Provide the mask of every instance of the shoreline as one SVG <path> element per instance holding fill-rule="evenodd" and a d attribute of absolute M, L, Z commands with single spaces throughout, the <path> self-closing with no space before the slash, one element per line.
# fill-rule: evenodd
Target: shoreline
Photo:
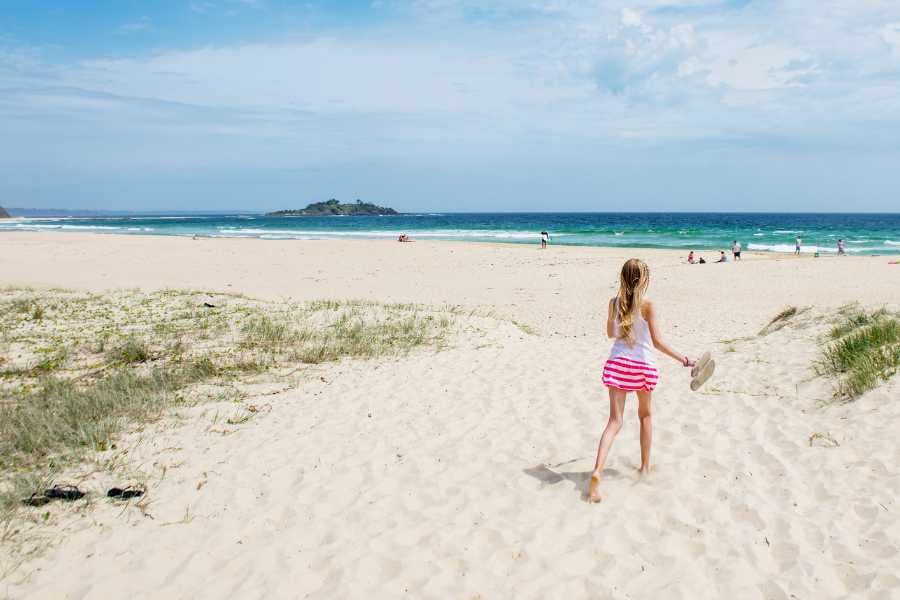
<path fill-rule="evenodd" d="M 17 235 L 42 235 L 55 236 L 59 235 L 131 239 L 135 238 L 148 239 L 177 239 L 195 241 L 256 241 L 276 243 L 285 242 L 387 244 L 399 244 L 396 239 L 385 236 L 372 237 L 358 236 L 312 237 L 308 238 L 290 237 L 236 236 L 199 234 L 176 234 L 137 232 L 133 233 L 92 231 L 69 231 L 61 230 L 47 231 L 11 230 L 0 232 L 0 241 L 6 233 Z M 729 263 L 735 262 L 732 257 L 730 249 L 697 249 L 698 247 L 685 247 L 681 248 L 650 246 L 606 246 L 586 244 L 551 243 L 546 251 L 567 250 L 589 250 L 676 253 L 685 257 L 691 249 L 698 255 L 705 253 L 712 254 L 725 250 Z M 817 258 L 813 252 L 801 251 L 799 257 L 792 252 L 781 252 L 773 250 L 750 250 L 745 248 L 742 252 L 742 259 L 749 256 L 755 259 L 850 258 L 900 258 L 900 251 L 896 254 L 862 254 L 849 251 L 843 256 L 838 255 L 836 251 L 822 250 Z M 425 244 L 447 244 L 476 245 L 489 247 L 540 248 L 539 236 L 535 236 L 535 242 L 492 241 L 430 237 L 422 239 L 413 237 L 408 243 Z M 718 264 L 714 259 L 705 264 Z"/>
<path fill-rule="evenodd" d="M 845 240 L 848 255 L 900 255 L 900 214 L 871 215 L 866 213 L 842 215 L 799 213 L 770 214 L 716 213 L 636 213 L 480 213 L 414 214 L 389 217 L 305 217 L 283 218 L 260 215 L 167 215 L 68 219 L 60 218 L 0 225 L 0 232 L 23 229 L 38 232 L 83 232 L 134 235 L 146 234 L 179 237 L 287 239 L 381 239 L 394 240 L 404 234 L 416 240 L 462 241 L 480 243 L 537 244 L 542 230 L 550 233 L 552 245 L 611 248 L 645 248 L 708 252 L 729 251 L 734 240 L 740 241 L 745 252 L 793 254 L 795 238 L 802 238 L 802 254 L 836 255 L 838 239 Z"/>

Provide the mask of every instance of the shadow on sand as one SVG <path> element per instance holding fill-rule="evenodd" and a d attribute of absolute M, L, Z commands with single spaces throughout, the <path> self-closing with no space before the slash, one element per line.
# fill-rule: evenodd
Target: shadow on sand
<path fill-rule="evenodd" d="M 582 500 L 587 500 L 587 489 L 591 474 L 591 471 L 567 471 L 555 470 L 560 466 L 574 462 L 581 459 L 577 459 L 550 466 L 543 464 L 524 469 L 523 472 L 541 482 L 542 486 L 551 486 L 566 481 L 573 483 L 574 491 L 578 492 Z M 618 478 L 622 473 L 615 469 L 606 468 L 603 472 L 603 479 Z"/>

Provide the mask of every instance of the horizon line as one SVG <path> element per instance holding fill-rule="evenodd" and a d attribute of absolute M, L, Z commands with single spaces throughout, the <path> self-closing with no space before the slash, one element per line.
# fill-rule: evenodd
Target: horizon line
<path fill-rule="evenodd" d="M 739 211 L 723 210 L 719 211 L 703 210 L 532 210 L 516 211 L 500 210 L 468 211 L 436 210 L 423 210 L 399 211 L 396 215 L 352 215 L 358 217 L 391 217 L 409 215 L 431 215 L 436 216 L 449 215 L 504 214 L 512 215 L 543 214 L 722 214 L 745 215 L 766 214 L 789 215 L 900 215 L 900 211 L 782 211 L 760 210 L 751 211 L 743 210 Z M 223 216 L 234 215 L 256 215 L 265 216 L 274 210 L 246 209 L 225 209 L 139 210 L 72 208 L 66 209 L 44 208 L 5 207 L 12 217 L 28 218 L 28 215 L 13 215 L 14 212 L 40 212 L 49 214 L 35 215 L 50 218 L 83 217 L 87 215 L 70 214 L 66 213 L 91 213 L 96 216 L 146 216 L 187 215 Z M 351 215 L 300 215 L 296 218 L 323 217 L 335 216 L 343 218 Z M 279 215 L 272 218 L 293 218 L 289 215 Z"/>

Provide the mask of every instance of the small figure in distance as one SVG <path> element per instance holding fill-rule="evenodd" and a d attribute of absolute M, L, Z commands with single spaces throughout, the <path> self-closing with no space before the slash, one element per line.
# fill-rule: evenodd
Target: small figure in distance
<path fill-rule="evenodd" d="M 724 251 L 720 251 L 720 257 L 718 261 L 715 262 L 722 263 L 727 262 L 727 257 Z"/>
<path fill-rule="evenodd" d="M 408 235 L 405 234 L 401 234 L 398 238 L 398 242 L 409 242 L 411 241 L 408 236 Z"/>
<path fill-rule="evenodd" d="M 801 238 L 797 237 L 795 241 L 795 255 L 799 256 L 801 252 L 801 245 L 802 241 Z"/>
<path fill-rule="evenodd" d="M 541 249 L 546 249 L 550 241 L 549 234 L 547 231 L 541 231 Z"/>
<path fill-rule="evenodd" d="M 696 263 L 693 251 L 690 251 L 687 258 L 687 262 L 690 264 L 694 264 Z"/>
<path fill-rule="evenodd" d="M 735 261 L 741 260 L 741 254 L 742 248 L 740 242 L 734 239 L 733 243 L 732 248 L 733 257 Z"/>
<path fill-rule="evenodd" d="M 837 243 L 837 249 L 838 255 L 845 255 L 846 253 L 845 248 L 845 244 L 843 240 L 844 239 L 839 239 Z"/>

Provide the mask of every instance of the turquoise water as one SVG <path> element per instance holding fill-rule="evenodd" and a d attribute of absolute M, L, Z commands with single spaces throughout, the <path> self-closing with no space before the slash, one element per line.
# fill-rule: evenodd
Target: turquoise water
<path fill-rule="evenodd" d="M 652 213 L 448 213 L 444 214 L 409 214 L 381 217 L 267 217 L 259 214 L 183 215 L 157 215 L 93 218 L 38 218 L 0 222 L 0 234 L 21 231 L 80 231 L 102 233 L 284 239 L 393 238 L 404 233 L 415 239 L 434 239 L 537 244 L 542 230 L 550 232 L 553 244 L 616 247 L 673 248 L 684 250 L 728 250 L 735 238 L 749 251 L 793 252 L 795 237 L 801 237 L 803 252 L 835 253 L 837 240 L 842 237 L 850 254 L 900 254 L 900 213 L 882 214 Z"/>

